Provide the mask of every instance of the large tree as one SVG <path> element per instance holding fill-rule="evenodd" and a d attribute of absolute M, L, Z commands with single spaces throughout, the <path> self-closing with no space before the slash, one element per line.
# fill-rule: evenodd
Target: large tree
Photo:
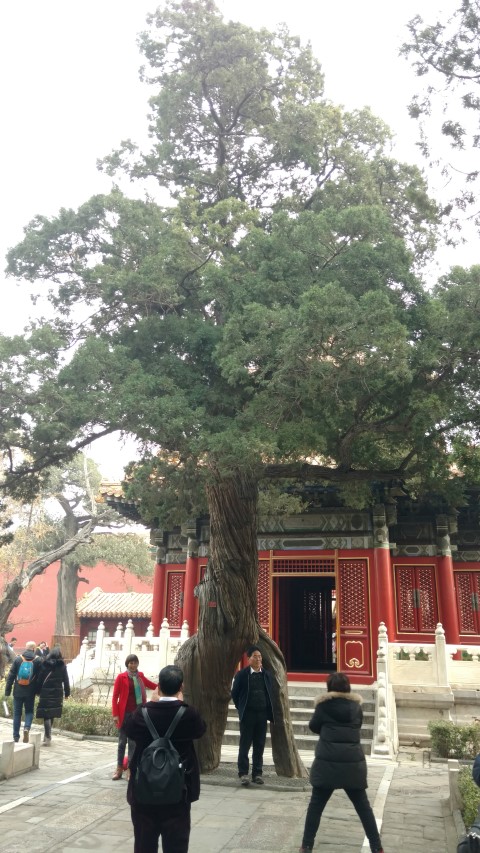
<path fill-rule="evenodd" d="M 4 485 L 9 488 L 26 478 L 35 485 L 48 458 L 58 458 L 100 431 L 124 430 L 144 442 L 143 460 L 132 467 L 125 489 L 147 523 L 177 523 L 206 510 L 210 515 L 211 551 L 205 578 L 199 588 L 199 629 L 180 651 L 189 697 L 208 719 L 209 735 L 199 747 L 203 769 L 217 766 L 225 726 L 232 674 L 247 644 L 258 640 L 279 687 L 272 741 L 276 769 L 288 775 L 303 773 L 290 729 L 284 660 L 279 648 L 259 628 L 256 610 L 257 560 L 256 520 L 259 484 L 323 479 L 343 485 L 414 478 L 418 487 L 448 487 L 451 436 L 463 425 L 471 431 L 457 439 L 457 447 L 466 446 L 478 424 L 478 367 L 472 364 L 480 323 L 467 309 L 473 279 L 445 281 L 435 295 L 424 290 L 419 277 L 422 262 L 434 248 L 437 213 L 417 168 L 390 159 L 388 129 L 367 110 L 347 112 L 324 100 L 321 68 L 309 49 L 283 29 L 274 33 L 224 21 L 212 0 L 169 0 L 152 16 L 140 42 L 147 62 L 143 77 L 154 86 L 150 118 L 151 150 L 142 153 L 128 140 L 101 165 L 112 174 L 125 174 L 150 190 L 144 198 L 128 198 L 117 188 L 53 219 L 37 216 L 9 257 L 9 274 L 48 286 L 56 317 L 33 324 L 30 333 L 8 344 L 13 371 L 20 371 L 24 416 L 8 439 L 14 447 L 28 442 L 33 464 L 12 464 Z M 165 206 L 158 201 L 166 189 L 171 201 Z"/>
<path fill-rule="evenodd" d="M 10 502 L 9 513 L 15 516 L 15 534 L 13 540 L 0 549 L 0 568 L 2 592 L 0 596 L 0 636 L 16 624 L 14 609 L 20 602 L 21 593 L 36 575 L 42 572 L 53 562 L 60 560 L 60 566 L 57 576 L 57 592 L 55 635 L 70 635 L 75 633 L 77 589 L 80 582 L 90 582 L 79 574 L 81 566 L 94 566 L 101 561 L 126 569 L 140 576 L 152 576 L 153 564 L 146 540 L 133 528 L 129 529 L 118 513 L 95 500 L 101 479 L 98 467 L 92 459 L 81 453 L 60 467 L 47 469 L 42 488 L 37 500 L 27 505 Z"/>

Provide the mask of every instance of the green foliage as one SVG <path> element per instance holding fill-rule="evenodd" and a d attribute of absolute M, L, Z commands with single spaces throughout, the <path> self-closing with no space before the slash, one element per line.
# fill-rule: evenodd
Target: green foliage
<path fill-rule="evenodd" d="M 76 702 L 69 699 L 64 702 L 61 719 L 55 722 L 55 726 L 65 731 L 70 731 L 85 735 L 108 736 L 116 736 L 118 731 L 113 720 L 110 707 L 105 707 L 97 705 L 92 705 L 81 702 Z"/>
<path fill-rule="evenodd" d="M 465 767 L 460 769 L 458 780 L 459 791 L 462 803 L 462 807 L 461 811 L 463 820 L 467 831 L 475 820 L 477 816 L 480 805 L 480 789 L 475 783 L 472 778 L 471 767 Z"/>
<path fill-rule="evenodd" d="M 478 48 L 478 37 L 480 26 L 480 0 L 459 0 L 458 6 L 449 19 L 445 16 L 427 24 L 419 13 L 408 25 L 410 40 L 402 46 L 402 53 L 412 61 L 413 67 L 422 84 L 422 91 L 414 97 L 409 108 L 410 116 L 420 122 L 421 146 L 426 156 L 430 158 L 435 151 L 429 139 L 439 129 L 457 155 L 458 163 L 454 171 L 464 176 L 465 184 L 462 192 L 455 200 L 456 205 L 462 210 L 478 201 L 475 186 L 480 170 L 473 168 L 480 139 L 480 64 Z M 444 168 L 444 173 L 451 179 L 453 166 L 449 161 Z M 444 211 L 447 216 L 451 213 L 451 203 Z M 475 207 L 476 220 L 478 225 L 478 213 Z M 434 120 L 433 133 L 430 128 Z"/>
<path fill-rule="evenodd" d="M 54 721 L 54 728 L 65 731 L 74 732 L 80 734 L 94 736 L 111 736 L 116 737 L 118 731 L 113 720 L 110 707 L 90 704 L 69 698 L 63 702 L 62 717 Z M 10 719 L 13 714 L 13 696 L 5 697 L 3 684 L 0 696 L 0 716 L 5 717 L 3 702 L 7 703 Z M 36 699 L 35 710 L 38 703 Z"/>
<path fill-rule="evenodd" d="M 53 218 L 37 216 L 25 230 L 25 239 L 9 253 L 9 274 L 48 289 L 56 319 L 34 323 L 24 337 L 5 341 L 5 447 L 29 448 L 33 464 L 13 465 L 4 488 L 25 480 L 35 490 L 46 462 L 64 457 L 95 433 L 119 430 L 135 435 L 144 445 L 144 459 L 129 471 L 125 492 L 147 523 L 174 524 L 206 512 L 205 488 L 213 479 L 234 478 L 239 470 L 261 482 L 267 466 L 277 466 L 277 479 L 286 480 L 281 466 L 314 462 L 346 485 L 343 498 L 359 505 L 367 499 L 367 488 L 348 489 L 348 471 L 363 481 L 415 478 L 418 489 L 450 489 L 457 432 L 477 437 L 479 374 L 472 355 L 472 343 L 480 338 L 480 314 L 468 311 L 474 273 L 443 282 L 434 295 L 423 286 L 418 274 L 435 245 L 438 210 L 418 169 L 389 157 L 389 129 L 367 110 L 348 112 L 324 100 L 321 68 L 311 51 L 283 28 L 274 34 L 224 20 L 212 0 L 167 0 L 153 15 L 140 43 L 147 62 L 143 76 L 154 88 L 150 118 L 151 149 L 142 153 L 129 141 L 102 164 L 111 175 L 121 171 L 139 183 L 139 199 L 128 198 L 115 188 Z M 153 176 L 176 202 L 164 207 L 142 194 L 142 179 Z M 88 308 L 78 320 L 78 304 Z"/>
<path fill-rule="evenodd" d="M 128 570 L 140 577 L 152 577 L 154 565 L 148 543 L 145 538 L 135 533 L 104 533 L 93 534 L 91 544 L 79 546 L 71 556 L 71 560 L 80 566 L 94 566 L 100 561 Z"/>
<path fill-rule="evenodd" d="M 466 725 L 458 725 L 448 721 L 429 721 L 428 728 L 431 736 L 431 740 L 433 751 L 442 758 L 473 759 L 480 751 L 480 727 L 478 724 Z"/>

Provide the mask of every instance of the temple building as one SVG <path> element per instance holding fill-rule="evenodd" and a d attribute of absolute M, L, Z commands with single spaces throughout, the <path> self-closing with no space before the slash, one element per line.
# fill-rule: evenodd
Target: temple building
<path fill-rule="evenodd" d="M 383 492 L 383 500 L 362 511 L 341 506 L 333 490 L 314 487 L 309 509 L 301 514 L 260 520 L 258 535 L 259 578 L 257 599 L 259 622 L 285 654 L 289 680 L 317 680 L 336 668 L 349 674 L 355 683 L 375 681 L 378 624 L 385 624 L 390 642 L 433 643 L 437 624 L 442 623 L 447 644 L 480 645 L 479 595 L 480 591 L 480 553 L 479 492 L 469 491 L 467 504 L 454 512 L 439 500 L 422 503 L 413 501 L 400 486 Z M 157 634 L 164 617 L 172 628 L 179 631 L 185 619 L 193 634 L 198 624 L 198 601 L 195 591 L 205 572 L 209 551 L 209 518 L 199 518 L 173 530 L 152 530 L 152 542 L 157 549 L 151 621 Z M 119 488 L 103 485 L 102 498 L 126 514 Z"/>

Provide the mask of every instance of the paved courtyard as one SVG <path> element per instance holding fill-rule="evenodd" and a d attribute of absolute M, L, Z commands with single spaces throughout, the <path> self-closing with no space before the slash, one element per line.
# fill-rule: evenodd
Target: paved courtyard
<path fill-rule="evenodd" d="M 4 853 L 70 853 L 82 851 L 133 853 L 133 837 L 128 806 L 125 799 L 126 782 L 112 782 L 110 778 L 115 765 L 115 743 L 75 739 L 55 733 L 51 748 L 42 748 L 39 770 L 0 783 L 0 850 Z M 235 750 L 227 747 L 222 754 L 222 768 L 202 781 L 201 799 L 194 804 L 190 853 L 284 853 L 298 851 L 309 794 L 299 783 L 290 790 L 279 790 L 279 781 L 271 767 L 265 766 L 265 787 L 239 788 L 236 779 Z M 448 788 L 447 773 L 445 765 L 423 766 L 422 762 L 402 758 L 395 764 L 369 759 L 369 794 L 377 819 L 380 823 L 385 853 L 416 853 L 427 850 L 433 853 L 455 853 L 457 840 L 453 821 L 447 806 Z M 360 823 L 344 792 L 336 792 L 328 804 L 314 849 L 326 853 L 366 853 L 368 849 Z M 0 719 L 0 738 L 11 738 L 11 722 Z"/>

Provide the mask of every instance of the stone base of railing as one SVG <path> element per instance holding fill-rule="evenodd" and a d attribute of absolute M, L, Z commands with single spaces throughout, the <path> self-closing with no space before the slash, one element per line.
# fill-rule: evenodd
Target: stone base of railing
<path fill-rule="evenodd" d="M 30 732 L 30 740 L 28 744 L 18 743 L 11 741 L 5 741 L 0 744 L 1 749 L 0 756 L 0 779 L 7 779 L 39 768 L 41 741 L 41 734 Z"/>

